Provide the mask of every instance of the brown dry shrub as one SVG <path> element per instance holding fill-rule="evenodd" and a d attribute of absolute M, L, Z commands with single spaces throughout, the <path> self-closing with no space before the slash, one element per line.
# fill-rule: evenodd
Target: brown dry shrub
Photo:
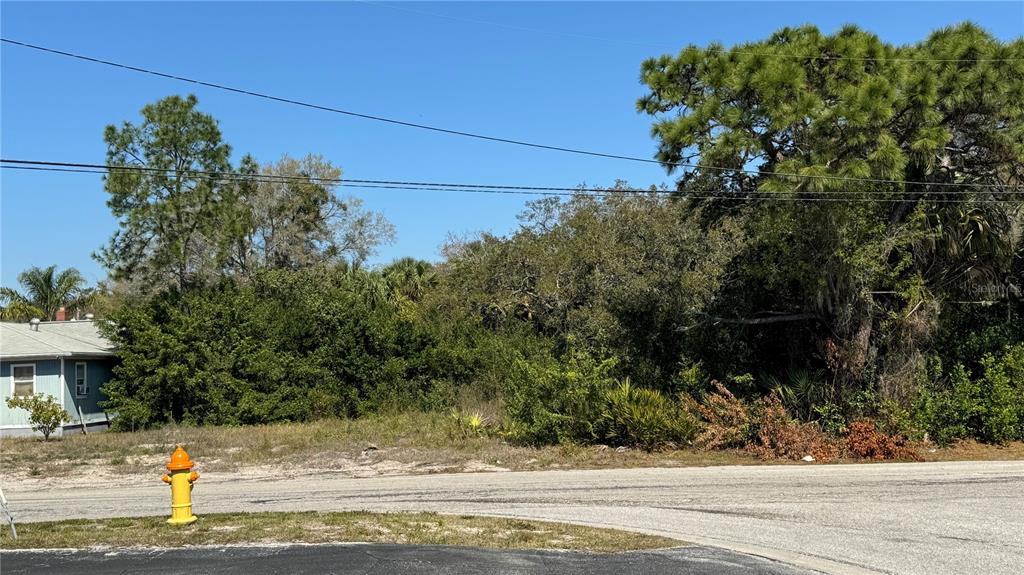
<path fill-rule="evenodd" d="M 901 459 L 920 460 L 920 456 L 911 448 L 907 444 L 907 439 L 902 436 L 886 434 L 878 431 L 873 421 L 865 420 L 851 423 L 846 438 L 847 448 L 850 454 L 856 457 L 878 460 Z"/>
<path fill-rule="evenodd" d="M 705 449 L 743 448 L 756 454 L 765 459 L 800 459 L 807 455 L 813 456 L 816 460 L 825 461 L 837 458 L 841 451 L 838 445 L 827 437 L 816 423 L 797 423 L 788 414 L 779 396 L 775 394 L 751 403 L 737 398 L 724 386 L 717 381 L 712 383 L 715 390 L 700 403 L 690 398 L 683 398 L 689 410 L 704 419 L 704 428 L 694 441 L 696 445 Z"/>
<path fill-rule="evenodd" d="M 816 423 L 800 423 L 792 420 L 777 393 L 755 402 L 755 414 L 752 424 L 756 431 L 754 439 L 747 444 L 747 449 L 765 459 L 786 459 L 797 460 L 809 455 L 820 461 L 828 461 L 836 459 L 840 453 L 840 447 L 825 435 Z"/>
<path fill-rule="evenodd" d="M 706 397 L 703 404 L 688 396 L 683 397 L 684 406 L 692 413 L 699 416 L 705 422 L 702 430 L 694 440 L 694 444 L 705 449 L 726 449 L 746 446 L 750 433 L 751 417 L 748 405 L 736 397 L 723 385 L 717 381 L 712 381 L 715 391 Z"/>

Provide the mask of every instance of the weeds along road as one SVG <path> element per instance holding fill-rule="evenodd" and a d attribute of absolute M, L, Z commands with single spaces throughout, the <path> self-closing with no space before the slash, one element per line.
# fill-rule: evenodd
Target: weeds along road
<path fill-rule="evenodd" d="M 1024 461 L 939 463 L 732 467 L 483 473 L 355 479 L 322 474 L 269 480 L 235 480 L 227 474 L 204 474 L 193 494 L 197 512 L 325 510 L 422 510 L 462 514 L 482 514 L 564 521 L 652 533 L 756 555 L 830 573 L 979 573 L 1016 575 L 1024 563 Z M 170 497 L 156 470 L 151 485 L 123 488 L 23 488 L 14 482 L 3 485 L 18 521 L 166 514 Z"/>

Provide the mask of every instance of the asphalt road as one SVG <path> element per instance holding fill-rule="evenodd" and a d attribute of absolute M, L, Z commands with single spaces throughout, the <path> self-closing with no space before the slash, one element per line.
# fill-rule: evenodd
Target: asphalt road
<path fill-rule="evenodd" d="M 643 573 L 647 575 L 814 575 L 809 572 L 767 560 L 715 549 L 697 547 L 610 555 L 549 551 L 506 551 L 461 547 L 386 545 L 331 545 L 327 546 L 229 547 L 108 553 L 98 552 L 0 553 L 0 564 L 5 575 L 56 573 L 63 575 L 96 575 L 132 573 L 142 575 L 193 575 L 210 573 L 219 575 L 320 574 L 353 574 L 438 575 L 442 574 L 621 575 L 625 573 Z"/>
<path fill-rule="evenodd" d="M 1024 461 L 944 463 L 727 467 L 457 474 L 358 479 L 340 478 L 327 474 L 270 481 L 238 481 L 205 473 L 193 492 L 197 513 L 229 511 L 339 510 L 424 510 L 464 514 L 483 514 L 565 521 L 664 535 L 830 573 L 892 573 L 934 575 L 946 573 L 1019 574 L 1024 563 Z M 3 486 L 17 519 L 24 521 L 70 518 L 166 514 L 169 492 L 155 474 L 153 485 L 135 488 L 22 490 L 16 485 Z"/>

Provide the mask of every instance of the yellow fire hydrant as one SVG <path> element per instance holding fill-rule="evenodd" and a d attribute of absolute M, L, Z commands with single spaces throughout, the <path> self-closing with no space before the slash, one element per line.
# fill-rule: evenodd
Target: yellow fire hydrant
<path fill-rule="evenodd" d="M 171 488 L 171 517 L 166 521 L 170 524 L 181 525 L 193 523 L 198 519 L 192 512 L 191 492 L 194 482 L 198 480 L 200 474 L 192 469 L 194 464 L 181 444 L 177 446 L 166 467 L 171 473 L 162 475 L 162 481 L 169 484 Z"/>

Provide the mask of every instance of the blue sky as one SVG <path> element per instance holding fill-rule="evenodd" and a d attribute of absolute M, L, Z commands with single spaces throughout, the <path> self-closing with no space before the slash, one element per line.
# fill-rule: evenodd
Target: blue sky
<path fill-rule="evenodd" d="M 1024 34 L 1024 3 L 632 3 L 194 3 L 4 3 L 0 5 L 3 37 L 253 90 L 378 115 L 518 139 L 648 157 L 654 153 L 648 118 L 635 113 L 634 103 L 644 90 L 637 80 L 641 60 L 689 45 L 760 40 L 781 26 L 813 23 L 828 32 L 853 22 L 896 44 L 916 42 L 937 28 L 970 19 L 1004 40 Z M 106 155 L 101 133 L 107 124 L 138 119 L 139 108 L 169 94 L 196 93 L 202 110 L 217 118 L 236 159 L 247 152 L 264 161 L 319 152 L 338 164 L 348 178 L 555 185 L 609 185 L 619 178 L 639 186 L 670 181 L 658 165 L 584 157 L 454 137 L 331 114 L 185 84 L 2 45 L 2 156 L 8 158 L 101 163 Z M 77 266 L 92 283 L 106 276 L 90 256 L 115 230 L 99 176 L 3 170 L 0 188 L 0 282 L 9 286 L 28 265 Z M 377 263 L 402 255 L 434 259 L 447 236 L 488 230 L 503 234 L 513 228 L 526 197 L 382 190 L 351 191 L 397 226 L 397 241 L 381 250 Z"/>

